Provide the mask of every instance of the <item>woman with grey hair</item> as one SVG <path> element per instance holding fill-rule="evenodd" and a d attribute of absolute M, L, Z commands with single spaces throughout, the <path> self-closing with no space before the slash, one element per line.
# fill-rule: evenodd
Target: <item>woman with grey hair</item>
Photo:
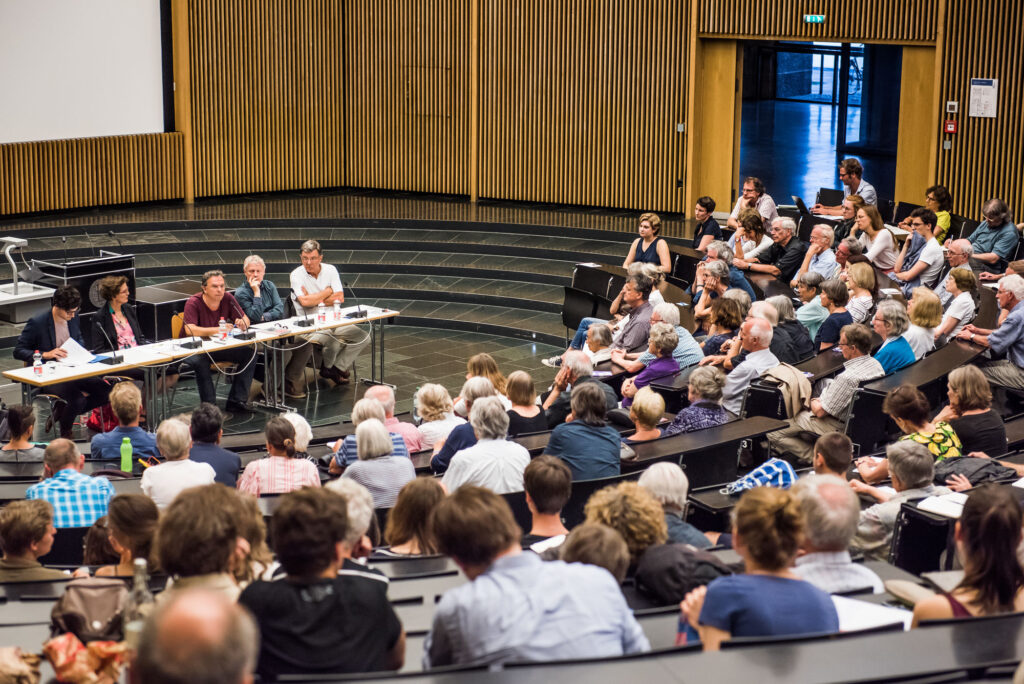
<path fill-rule="evenodd" d="M 295 430 L 295 449 L 297 458 L 309 458 L 308 451 L 308 447 L 312 437 L 312 432 L 311 427 L 304 417 L 295 412 L 288 412 L 282 416 L 291 423 Z"/>
<path fill-rule="evenodd" d="M 806 328 L 797 321 L 795 311 L 791 299 L 783 295 L 777 295 L 768 298 L 766 302 L 774 308 L 778 315 L 777 329 L 781 329 L 789 336 L 793 346 L 793 355 L 800 360 L 808 359 L 818 353 Z"/>
<path fill-rule="evenodd" d="M 707 548 L 713 545 L 708 537 L 684 520 L 689 484 L 688 479 L 679 464 L 664 462 L 651 465 L 639 478 L 638 484 L 652 494 L 655 499 L 662 505 L 668 530 L 668 542 L 689 544 L 697 548 Z"/>
<path fill-rule="evenodd" d="M 337 440 L 333 446 L 334 453 L 329 466 L 330 473 L 336 475 L 341 474 L 346 467 L 358 460 L 358 446 L 355 434 L 349 434 Z M 371 397 L 367 397 L 356 402 L 352 409 L 351 418 L 353 424 L 356 428 L 362 421 L 373 418 L 384 424 L 385 420 L 385 410 L 380 401 Z M 403 437 L 397 433 L 390 433 L 394 449 L 394 455 L 399 456 L 409 457 L 409 453 Z"/>
<path fill-rule="evenodd" d="M 160 510 L 167 508 L 177 495 L 185 489 L 214 483 L 216 473 L 209 464 L 192 461 L 188 457 L 192 442 L 189 425 L 174 418 L 162 421 L 157 430 L 156 437 L 157 448 L 166 462 L 145 469 L 140 483 L 142 491 L 154 501 Z"/>
<path fill-rule="evenodd" d="M 656 323 L 650 327 L 649 346 L 648 351 L 656 357 L 646 368 L 633 378 L 629 378 L 623 383 L 621 391 L 623 396 L 621 404 L 623 408 L 627 408 L 632 404 L 632 400 L 638 390 L 656 380 L 668 378 L 679 371 L 679 363 L 673 358 L 673 353 L 679 341 L 678 335 L 669 323 Z"/>
<path fill-rule="evenodd" d="M 878 303 L 872 322 L 873 329 L 884 341 L 880 349 L 874 354 L 874 358 L 881 364 L 886 375 L 890 374 L 915 362 L 916 358 L 910 344 L 903 336 L 909 327 L 910 323 L 908 314 L 904 305 L 894 300 L 888 299 Z"/>
<path fill-rule="evenodd" d="M 375 418 L 371 418 L 360 423 L 356 429 L 357 450 L 359 460 L 348 467 L 341 478 L 351 478 L 366 487 L 372 495 L 375 508 L 393 508 L 399 492 L 405 484 L 416 477 L 415 468 L 408 457 L 393 455 L 393 444 L 389 434 L 383 423 Z"/>
<path fill-rule="evenodd" d="M 795 312 L 796 319 L 806 328 L 812 340 L 816 337 L 819 328 L 829 314 L 828 310 L 823 305 L 820 298 L 821 284 L 825 281 L 819 273 L 809 271 L 798 278 L 797 287 L 797 292 L 802 304 Z"/>
<path fill-rule="evenodd" d="M 700 366 L 692 371 L 688 379 L 688 393 L 689 405 L 678 412 L 674 420 L 664 431 L 665 436 L 694 431 L 721 425 L 729 420 L 728 414 L 721 405 L 726 376 L 720 369 L 714 366 Z"/>
<path fill-rule="evenodd" d="M 700 320 L 705 319 L 710 313 L 713 301 L 722 296 L 728 291 L 730 280 L 729 266 L 718 260 L 710 260 L 702 264 L 703 282 L 697 302 L 694 308 L 694 318 Z"/>

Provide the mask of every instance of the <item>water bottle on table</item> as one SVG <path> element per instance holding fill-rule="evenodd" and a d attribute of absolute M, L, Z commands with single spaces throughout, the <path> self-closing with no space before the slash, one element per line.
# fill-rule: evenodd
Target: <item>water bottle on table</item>
<path fill-rule="evenodd" d="M 37 376 L 41 376 L 43 372 L 42 357 L 40 351 L 36 350 L 33 356 L 33 373 Z"/>
<path fill-rule="evenodd" d="M 120 446 L 120 469 L 124 472 L 132 473 L 132 465 L 133 447 L 129 437 L 124 437 Z"/>

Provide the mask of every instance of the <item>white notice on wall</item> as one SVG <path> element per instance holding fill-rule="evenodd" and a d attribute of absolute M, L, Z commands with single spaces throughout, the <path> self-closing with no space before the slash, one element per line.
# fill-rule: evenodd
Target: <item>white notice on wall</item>
<path fill-rule="evenodd" d="M 970 87 L 969 110 L 969 117 L 995 118 L 997 106 L 997 91 L 998 79 L 980 79 L 972 78 Z"/>

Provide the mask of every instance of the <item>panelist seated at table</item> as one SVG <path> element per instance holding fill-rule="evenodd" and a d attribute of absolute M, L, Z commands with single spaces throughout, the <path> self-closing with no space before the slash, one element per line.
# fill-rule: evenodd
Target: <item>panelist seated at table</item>
<path fill-rule="evenodd" d="M 275 284 L 265 278 L 266 268 L 264 260 L 259 255 L 250 255 L 244 260 L 243 267 L 246 282 L 233 293 L 250 322 L 259 323 L 285 319 L 285 307 Z M 285 395 L 292 398 L 302 398 L 307 395 L 302 388 L 303 373 L 313 350 L 312 345 L 304 339 L 296 338 L 298 343 L 285 345 L 283 340 L 276 344 L 288 347 L 291 351 L 291 356 L 285 368 Z M 256 378 L 263 381 L 263 367 L 257 367 Z"/>
<path fill-rule="evenodd" d="M 228 326 L 245 331 L 251 323 L 234 296 L 226 292 L 223 271 L 211 270 L 202 275 L 202 291 L 185 302 L 183 334 L 204 337 L 215 337 L 219 331 L 219 323 L 222 319 Z M 185 360 L 182 364 L 194 371 L 201 402 L 215 403 L 216 397 L 212 375 L 211 362 L 233 362 L 238 365 L 231 373 L 232 382 L 225 408 L 230 412 L 250 412 L 247 402 L 255 367 L 255 346 L 246 346 L 206 353 L 199 352 Z"/>
<path fill-rule="evenodd" d="M 27 365 L 32 364 L 35 351 L 40 351 L 43 362 L 62 360 L 67 356 L 67 351 L 60 347 L 71 338 L 84 347 L 78 314 L 81 302 L 81 295 L 75 287 L 65 285 L 57 288 L 52 297 L 50 309 L 29 319 L 19 337 L 13 353 L 14 358 L 22 361 Z M 44 392 L 59 396 L 67 405 L 56 403 L 52 418 L 60 424 L 61 437 L 70 438 L 75 420 L 81 414 L 106 403 L 110 388 L 102 379 L 93 377 L 70 381 L 47 386 Z"/>
<path fill-rule="evenodd" d="M 134 308 L 128 304 L 130 290 L 126 276 L 108 276 L 99 281 L 99 292 L 106 303 L 96 311 L 93 317 L 92 349 L 93 353 L 101 353 L 149 344 L 149 340 L 144 336 Z"/>
<path fill-rule="evenodd" d="M 139 427 L 139 420 L 142 407 L 142 399 L 140 391 L 132 381 L 123 381 L 114 386 L 109 395 L 110 404 L 119 426 L 108 432 L 95 435 L 91 443 L 91 458 L 96 459 L 116 459 L 120 457 L 120 448 L 125 438 L 129 438 L 134 458 L 159 458 L 155 436 L 151 433 Z"/>

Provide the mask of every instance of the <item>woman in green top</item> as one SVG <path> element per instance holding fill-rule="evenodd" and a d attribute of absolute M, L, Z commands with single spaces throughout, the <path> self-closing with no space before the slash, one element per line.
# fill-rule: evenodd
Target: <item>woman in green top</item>
<path fill-rule="evenodd" d="M 952 207 L 952 200 L 951 195 L 946 187 L 941 185 L 935 185 L 928 188 L 926 192 L 925 206 L 936 214 L 937 220 L 934 235 L 936 239 L 940 244 L 946 239 L 951 223 L 950 211 Z"/>
<path fill-rule="evenodd" d="M 961 456 L 961 442 L 950 424 L 944 421 L 930 421 L 931 408 L 927 399 L 922 392 L 912 385 L 904 384 L 889 393 L 883 403 L 883 412 L 890 416 L 904 434 L 901 439 L 914 441 L 927 447 L 929 451 L 937 460 Z M 858 470 L 865 482 L 876 483 L 888 477 L 888 463 L 883 460 L 876 464 L 862 460 L 858 462 Z"/>

